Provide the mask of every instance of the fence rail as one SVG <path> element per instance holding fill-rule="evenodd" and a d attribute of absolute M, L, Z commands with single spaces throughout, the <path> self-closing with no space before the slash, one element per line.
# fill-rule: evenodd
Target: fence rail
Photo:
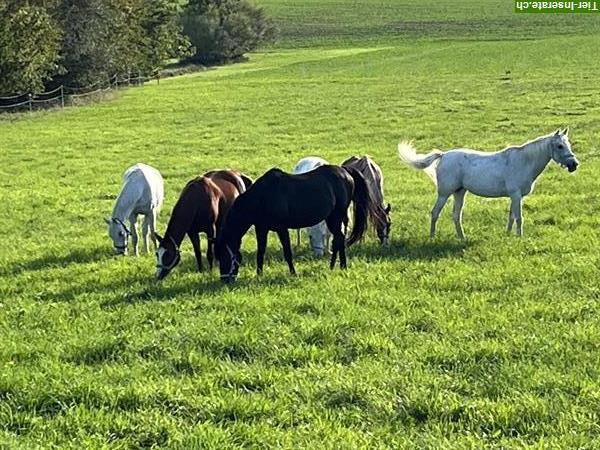
<path fill-rule="evenodd" d="M 5 112 L 13 110 L 21 111 L 37 109 L 51 106 L 54 102 L 59 103 L 63 108 L 75 99 L 82 98 L 114 90 L 126 86 L 138 86 L 142 85 L 146 82 L 153 80 L 160 82 L 160 73 L 157 71 L 149 76 L 145 76 L 140 73 L 134 76 L 128 74 L 124 79 L 115 74 L 104 81 L 98 81 L 87 86 L 80 87 L 61 84 L 61 85 L 49 91 L 38 93 L 21 93 L 8 96 L 0 96 L 0 112 Z"/>

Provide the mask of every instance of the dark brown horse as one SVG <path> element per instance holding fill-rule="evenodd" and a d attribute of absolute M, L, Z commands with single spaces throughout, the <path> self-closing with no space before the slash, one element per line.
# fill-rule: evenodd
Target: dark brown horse
<path fill-rule="evenodd" d="M 371 215 L 372 224 L 376 231 L 381 245 L 389 245 L 389 239 L 391 227 L 391 205 L 384 206 L 383 174 L 380 167 L 368 156 L 353 156 L 342 163 L 342 167 L 349 168 L 353 168 L 357 170 L 362 174 L 370 188 L 374 200 L 383 214 Z"/>
<path fill-rule="evenodd" d="M 277 169 L 271 169 L 256 181 L 248 190 L 237 198 L 230 210 L 217 245 L 221 278 L 225 282 L 235 281 L 241 261 L 240 247 L 242 238 L 253 224 L 255 228 L 257 241 L 257 274 L 262 274 L 268 231 L 276 231 L 283 246 L 284 256 L 291 273 L 295 275 L 288 229 L 310 227 L 324 220 L 333 236 L 332 254 L 330 266 L 333 270 L 338 253 L 340 257 L 340 268 L 346 268 L 345 237 L 341 227 L 348 222 L 348 206 L 354 201 L 354 226 L 348 241 L 348 246 L 362 238 L 366 229 L 368 216 L 380 214 L 363 176 L 354 168 L 346 168 L 330 165 L 325 165 L 304 174 L 292 175 Z"/>
<path fill-rule="evenodd" d="M 180 262 L 180 254 L 179 247 L 186 233 L 192 244 L 196 258 L 198 270 L 202 272 L 202 260 L 200 244 L 200 233 L 205 233 L 207 237 L 207 256 L 209 271 L 213 267 L 214 244 L 227 213 L 236 198 L 252 185 L 252 180 L 239 172 L 230 170 L 218 170 L 209 172 L 188 182 L 184 188 L 172 212 L 164 237 L 155 234 L 159 244 L 156 254 L 157 258 L 157 267 L 156 276 L 159 280 L 164 278 Z"/>

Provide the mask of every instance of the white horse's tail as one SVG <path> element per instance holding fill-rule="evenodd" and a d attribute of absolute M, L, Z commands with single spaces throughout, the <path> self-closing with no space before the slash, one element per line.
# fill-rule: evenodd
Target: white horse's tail
<path fill-rule="evenodd" d="M 434 150 L 426 155 L 424 156 L 418 156 L 414 147 L 410 142 L 403 141 L 398 144 L 398 153 L 401 160 L 416 169 L 423 170 L 432 180 L 437 185 L 436 169 L 437 163 L 443 155 L 443 152 L 439 150 Z"/>

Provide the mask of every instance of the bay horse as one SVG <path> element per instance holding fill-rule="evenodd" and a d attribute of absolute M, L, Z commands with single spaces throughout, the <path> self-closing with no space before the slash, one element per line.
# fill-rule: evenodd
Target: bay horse
<path fill-rule="evenodd" d="M 466 193 L 471 192 L 482 197 L 510 197 L 511 203 L 508 219 L 507 232 L 511 233 L 515 220 L 517 236 L 523 236 L 522 199 L 532 192 L 536 180 L 552 159 L 572 173 L 577 169 L 579 163 L 571 148 L 567 128 L 535 139 L 519 146 L 511 146 L 497 152 L 489 153 L 465 149 L 457 149 L 444 152 L 436 150 L 422 156 L 417 155 L 413 146 L 406 142 L 401 142 L 398 147 L 400 159 L 414 168 L 424 170 L 436 184 L 438 196 L 431 213 L 430 238 L 435 237 L 436 223 L 440 213 L 450 195 L 454 196 L 453 218 L 458 239 L 465 239 L 462 224 L 462 210 Z"/>
<path fill-rule="evenodd" d="M 347 243 L 348 247 L 361 239 L 365 232 L 369 214 L 376 215 L 380 213 L 373 199 L 364 177 L 354 168 L 343 168 L 331 165 L 324 165 L 304 174 L 292 175 L 275 168 L 269 170 L 262 176 L 244 193 L 237 198 L 229 212 L 217 244 L 217 253 L 219 260 L 221 278 L 223 282 L 233 282 L 237 276 L 241 258 L 240 250 L 242 238 L 253 224 L 255 226 L 257 245 L 256 261 L 258 276 L 262 274 L 268 231 L 276 231 L 281 242 L 284 256 L 291 274 L 295 274 L 288 229 L 310 227 L 324 220 L 333 236 L 333 242 L 330 269 L 334 268 L 338 253 L 342 270 L 346 268 L 345 237 L 342 226 L 348 223 L 348 206 L 354 202 L 354 217 L 353 228 Z"/>
<path fill-rule="evenodd" d="M 133 255 L 138 256 L 138 239 L 137 220 L 139 215 L 143 215 L 142 233 L 144 252 L 148 253 L 148 240 L 152 239 L 156 249 L 157 245 L 154 236 L 157 218 L 164 199 L 164 181 L 158 170 L 146 164 L 138 163 L 128 168 L 123 175 L 123 182 L 121 190 L 116 200 L 111 217 L 104 219 L 108 226 L 108 233 L 113 242 L 116 255 L 127 255 L 129 235 L 132 239 Z M 129 221 L 130 228 L 125 224 Z"/>
<path fill-rule="evenodd" d="M 310 244 L 315 257 L 321 257 L 328 251 L 330 234 L 325 221 L 322 221 L 317 224 L 307 228 L 305 230 L 309 237 Z M 327 161 L 319 157 L 310 156 L 302 159 L 294 166 L 292 173 L 295 174 L 301 174 L 315 169 L 320 166 L 329 164 Z M 297 246 L 300 246 L 300 228 L 297 231 Z"/>
<path fill-rule="evenodd" d="M 367 183 L 370 185 L 374 200 L 383 213 L 376 216 L 371 216 L 372 224 L 376 231 L 380 244 L 385 246 L 389 245 L 389 238 L 391 230 L 391 205 L 384 206 L 384 180 L 381 168 L 377 165 L 373 159 L 368 156 L 353 156 L 342 162 L 342 167 L 352 167 L 361 172 Z"/>
<path fill-rule="evenodd" d="M 228 211 L 236 198 L 245 191 L 252 183 L 251 179 L 239 172 L 230 170 L 216 170 L 207 173 L 188 182 L 174 207 L 164 236 L 155 235 L 160 244 L 156 254 L 157 258 L 156 275 L 157 280 L 164 279 L 180 261 L 180 252 L 179 248 L 183 239 L 187 233 L 192 244 L 197 264 L 198 271 L 203 272 L 199 233 L 207 233 L 207 256 L 209 271 L 213 267 L 214 244 Z"/>

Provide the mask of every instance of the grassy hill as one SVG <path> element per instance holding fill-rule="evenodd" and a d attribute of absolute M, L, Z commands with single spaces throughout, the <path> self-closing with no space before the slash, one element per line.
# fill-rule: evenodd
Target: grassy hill
<path fill-rule="evenodd" d="M 89 106 L 17 116 L 0 115 L 0 221 L 3 232 L 0 275 L 0 448 L 597 448 L 600 387 L 598 300 L 599 142 L 598 19 L 594 16 L 515 15 L 509 2 L 442 1 L 292 2 L 263 0 L 281 29 L 282 41 L 241 63 L 124 91 L 113 100 Z M 384 170 L 387 199 L 393 204 L 392 247 L 381 250 L 372 236 L 349 250 L 349 270 L 329 271 L 327 261 L 312 259 L 306 239 L 296 253 L 298 277 L 289 277 L 275 236 L 271 236 L 264 277 L 255 277 L 253 234 L 244 239 L 245 264 L 234 287 L 222 287 L 216 274 L 196 273 L 190 244 L 184 242 L 182 262 L 161 285 L 153 281 L 155 257 L 114 258 L 102 218 L 110 214 L 124 169 L 138 160 L 156 166 L 165 176 L 167 197 L 158 228 L 164 231 L 172 207 L 187 180 L 212 168 L 237 167 L 255 178 L 274 165 L 290 170 L 299 158 L 315 154 L 335 163 L 361 152 L 371 154 Z M 469 147 L 493 151 L 569 125 L 581 168 L 572 176 L 552 162 L 525 203 L 525 238 L 505 235 L 507 201 L 468 197 L 465 212 L 466 243 L 455 241 L 448 207 L 443 213 L 437 239 L 428 240 L 429 211 L 436 196 L 428 177 L 402 166 L 395 155 L 398 139 L 412 139 L 419 149 Z"/>
<path fill-rule="evenodd" d="M 284 47 L 297 46 L 331 46 L 368 41 L 372 42 L 420 38 L 442 40 L 493 40 L 538 39 L 550 36 L 598 34 L 600 24 L 594 14 L 515 14 L 513 0 L 418 0 L 369 0 L 363 1 L 317 0 L 286 1 L 282 0 L 260 0 L 256 3 L 264 6 L 275 20 L 280 31 L 280 45 Z"/>

